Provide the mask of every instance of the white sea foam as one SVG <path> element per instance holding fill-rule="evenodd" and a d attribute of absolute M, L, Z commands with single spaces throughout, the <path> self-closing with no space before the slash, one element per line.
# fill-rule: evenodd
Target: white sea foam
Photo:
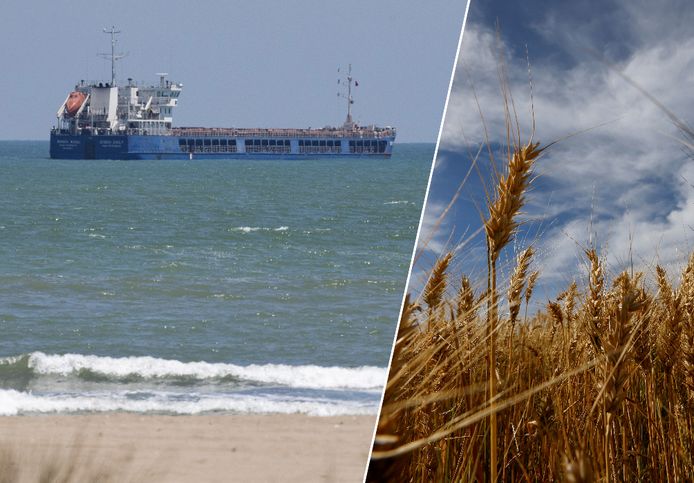
<path fill-rule="evenodd" d="M 382 203 L 385 205 L 403 204 L 407 204 L 410 202 L 406 200 L 398 200 L 394 201 L 391 201 Z"/>
<path fill-rule="evenodd" d="M 290 228 L 287 226 L 282 226 L 274 228 L 270 227 L 259 227 L 241 226 L 239 227 L 235 227 L 229 228 L 228 232 L 229 231 L 237 232 L 248 233 L 259 231 L 285 231 Z"/>
<path fill-rule="evenodd" d="M 28 355 L 28 366 L 38 374 L 52 374 L 69 375 L 85 369 L 109 377 L 124 377 L 134 375 L 145 378 L 182 377 L 192 377 L 203 379 L 230 377 L 270 384 L 275 384 L 298 388 L 325 389 L 380 390 L 385 383 L 386 377 L 386 368 L 365 366 L 355 368 L 339 367 L 325 367 L 313 365 L 255 364 L 246 366 L 222 363 L 196 362 L 185 362 L 156 358 L 147 356 L 114 358 L 91 355 L 70 354 L 58 355 L 35 352 Z M 15 363 L 8 358 L 0 361 L 6 363 Z"/>
<path fill-rule="evenodd" d="M 272 398 L 244 395 L 210 396 L 201 397 L 194 400 L 181 400 L 170 394 L 160 392 L 152 394 L 147 398 L 134 399 L 125 392 L 116 393 L 40 395 L 12 390 L 0 390 L 0 416 L 7 416 L 30 413 L 58 413 L 123 411 L 143 413 L 155 412 L 159 413 L 190 414 L 218 411 L 241 413 L 268 413 L 291 414 L 296 413 L 319 416 L 375 414 L 377 408 L 372 404 L 366 404 L 362 402 L 348 401 L 311 400 L 295 398 Z"/>

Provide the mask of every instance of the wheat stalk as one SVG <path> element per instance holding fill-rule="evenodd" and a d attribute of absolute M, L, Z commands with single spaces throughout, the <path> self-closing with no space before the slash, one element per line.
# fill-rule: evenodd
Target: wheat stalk
<path fill-rule="evenodd" d="M 603 303 L 604 279 L 602 265 L 594 248 L 585 251 L 590 264 L 589 281 L 589 295 L 586 304 L 586 308 L 587 322 L 585 327 L 591 343 L 598 354 L 603 350 L 601 337 L 602 329 Z"/>
<path fill-rule="evenodd" d="M 452 258 L 452 253 L 448 253 L 437 260 L 426 285 L 423 294 L 423 299 L 431 311 L 435 310 L 441 303 L 443 294 L 446 288 L 447 276 L 446 271 Z"/>
<path fill-rule="evenodd" d="M 488 321 L 487 325 L 489 345 L 488 375 L 489 385 L 489 400 L 492 405 L 496 397 L 496 331 L 498 314 L 496 262 L 502 249 L 511 241 L 519 225 L 517 217 L 525 201 L 525 195 L 531 180 L 533 165 L 544 149 L 537 143 L 530 142 L 523 146 L 514 148 L 513 152 L 508 158 L 506 175 L 499 178 L 495 193 L 495 199 L 488 204 L 489 215 L 484 224 L 487 243 L 488 273 Z M 492 411 L 490 416 L 491 480 L 496 481 L 497 465 L 497 423 L 496 412 Z"/>
<path fill-rule="evenodd" d="M 518 255 L 515 268 L 510 281 L 508 292 L 509 314 L 512 331 L 517 319 L 521 305 L 521 298 L 526 279 L 529 266 L 534 253 L 532 247 L 529 247 Z M 533 292 L 529 282 L 528 284 L 529 290 Z M 525 296 L 529 298 L 527 289 Z"/>
<path fill-rule="evenodd" d="M 527 144 L 514 150 L 513 154 L 509 157 L 507 167 L 507 174 L 498 180 L 495 199 L 488 205 L 489 215 L 484 224 L 484 228 L 488 242 L 488 248 L 492 261 L 496 261 L 501 251 L 509 242 L 512 238 L 519 225 L 517 217 L 525 201 L 525 194 L 530 184 L 533 165 L 544 149 L 539 147 L 540 142 Z"/>

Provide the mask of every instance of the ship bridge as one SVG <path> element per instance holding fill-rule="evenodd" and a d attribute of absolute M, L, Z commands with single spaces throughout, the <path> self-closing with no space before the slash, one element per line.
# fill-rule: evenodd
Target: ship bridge
<path fill-rule="evenodd" d="M 173 110 L 177 105 L 183 85 L 167 80 L 167 73 L 158 73 L 159 79 L 158 85 L 138 85 L 130 77 L 125 86 L 116 85 L 115 63 L 126 55 L 115 53 L 116 40 L 115 35 L 120 32 L 113 27 L 103 31 L 111 35 L 111 54 L 99 54 L 111 59 L 111 82 L 89 82 L 81 81 L 66 98 L 57 111 L 58 125 L 57 132 L 76 134 L 84 132 L 98 134 L 152 134 L 163 135 L 170 134 L 173 120 Z"/>

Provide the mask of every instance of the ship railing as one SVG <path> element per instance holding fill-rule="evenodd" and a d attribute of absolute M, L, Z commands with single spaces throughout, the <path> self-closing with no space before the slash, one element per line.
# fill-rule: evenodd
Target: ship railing
<path fill-rule="evenodd" d="M 273 129 L 269 128 L 265 129 L 261 128 L 212 128 L 180 127 L 171 129 L 171 135 L 182 137 L 230 137 L 253 138 L 334 138 L 355 137 L 373 139 L 379 139 L 394 136 L 395 130 L 382 128 L 378 129 L 367 128 L 350 130 L 334 128 L 312 129 Z"/>
<path fill-rule="evenodd" d="M 141 128 L 127 128 L 123 133 L 130 135 L 150 135 L 167 136 L 172 135 L 172 131 L 170 129 L 162 128 L 163 129 L 151 128 L 147 129 Z"/>
<path fill-rule="evenodd" d="M 128 128 L 124 130 L 112 131 L 111 129 L 86 126 L 80 126 L 81 129 L 98 129 L 101 135 L 158 135 L 184 137 L 225 137 L 248 138 L 308 138 L 341 139 L 346 137 L 368 139 L 381 139 L 393 136 L 395 131 L 389 130 L 358 130 L 328 129 L 248 129 L 226 128 L 185 128 L 159 129 L 150 127 L 149 129 L 139 128 Z M 69 129 L 55 127 L 54 132 L 59 133 L 68 133 Z"/>

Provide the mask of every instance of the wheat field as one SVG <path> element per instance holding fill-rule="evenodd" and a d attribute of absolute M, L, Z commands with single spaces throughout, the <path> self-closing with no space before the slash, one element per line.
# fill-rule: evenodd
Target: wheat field
<path fill-rule="evenodd" d="M 638 271 L 634 267 L 620 273 L 610 273 L 598 246 L 584 249 L 585 272 L 538 311 L 527 312 L 542 268 L 534 268 L 534 246 L 519 250 L 505 280 L 498 280 L 498 256 L 518 232 L 518 218 L 532 179 L 534 166 L 545 149 L 531 139 L 525 144 L 511 138 L 503 172 L 493 179 L 483 223 L 487 252 L 486 286 L 478 286 L 452 268 L 456 255 L 448 252 L 434 263 L 422 294 L 414 302 L 409 294 L 405 300 L 368 474 L 367 481 L 567 481 L 571 482 L 614 481 L 694 481 L 694 254 L 682 266 L 677 279 L 657 265 Z"/>

